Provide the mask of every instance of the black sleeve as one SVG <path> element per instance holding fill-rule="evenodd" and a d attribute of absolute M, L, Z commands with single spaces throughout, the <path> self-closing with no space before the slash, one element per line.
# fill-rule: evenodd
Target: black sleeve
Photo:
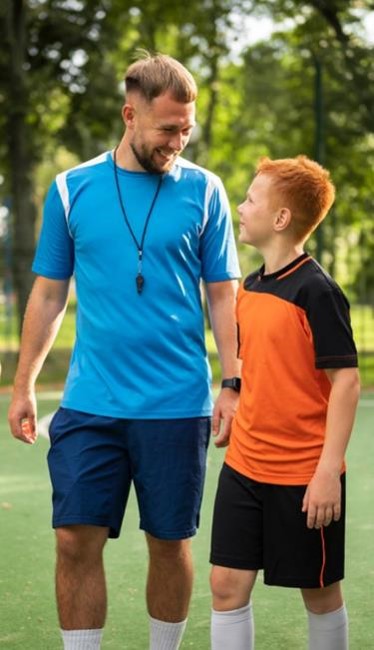
<path fill-rule="evenodd" d="M 337 285 L 331 284 L 319 290 L 310 302 L 307 311 L 308 320 L 313 334 L 315 353 L 315 366 L 319 369 L 353 367 L 358 367 L 357 351 L 354 340 L 350 321 L 349 304 L 341 289 Z"/>

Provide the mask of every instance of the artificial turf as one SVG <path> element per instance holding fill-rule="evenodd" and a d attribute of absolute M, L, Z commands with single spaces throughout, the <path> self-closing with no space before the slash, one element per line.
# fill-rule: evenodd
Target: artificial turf
<path fill-rule="evenodd" d="M 7 397 L 0 394 L 0 604 L 0 648 L 16 650 L 55 650 L 61 647 L 55 605 L 53 580 L 54 566 L 54 536 L 50 526 L 50 486 L 45 460 L 49 442 L 41 437 L 32 448 L 12 439 L 6 425 Z M 374 456 L 374 399 L 369 397 L 361 401 L 348 455 L 347 554 L 344 590 L 350 618 L 350 650 L 368 650 L 374 648 L 372 589 L 374 574 L 373 544 L 374 520 L 372 497 L 374 490 L 373 460 Z M 148 627 L 144 601 L 146 566 L 146 549 L 143 535 L 138 529 L 138 517 L 135 499 L 132 494 L 120 539 L 109 541 L 105 552 L 109 602 L 108 617 L 102 648 L 117 650 L 146 650 L 148 646 Z M 306 647 L 306 626 L 304 610 L 297 590 L 264 587 L 259 576 L 253 597 L 256 629 L 256 650 L 300 650 Z M 193 542 L 196 576 L 188 626 L 181 649 L 208 650 L 210 609 L 209 574 L 208 556 L 211 513 L 217 477 L 224 453 L 210 445 L 206 485 L 199 533 Z M 39 414 L 43 415 L 56 407 L 56 401 L 39 399 Z"/>

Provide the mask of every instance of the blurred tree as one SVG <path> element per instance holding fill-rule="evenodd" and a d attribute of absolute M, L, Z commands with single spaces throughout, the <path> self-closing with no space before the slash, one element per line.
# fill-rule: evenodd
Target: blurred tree
<path fill-rule="evenodd" d="M 338 190 L 335 208 L 324 224 L 324 241 L 323 262 L 333 273 L 335 261 L 346 288 L 348 283 L 347 269 L 339 266 L 344 257 L 352 266 L 352 277 L 359 259 L 349 258 L 348 249 L 357 242 L 362 228 L 373 209 L 374 198 L 370 189 L 374 183 L 373 113 L 367 107 L 374 104 L 374 75 L 372 51 L 364 42 L 360 33 L 361 24 L 354 15 L 344 14 L 345 28 L 349 34 L 349 50 L 356 63 L 357 69 L 354 78 L 347 64 L 347 53 L 322 13 L 313 9 L 310 3 L 276 2 L 261 2 L 261 6 L 277 5 L 277 17 L 280 22 L 279 30 L 269 40 L 255 44 L 242 52 L 241 63 L 228 63 L 221 76 L 221 94 L 213 137 L 210 162 L 225 178 L 229 194 L 235 201 L 241 200 L 259 156 L 285 157 L 303 153 L 316 158 L 316 130 L 315 93 L 316 60 L 322 65 L 324 89 L 323 141 L 324 163 L 330 170 Z M 253 265 L 256 255 L 247 247 L 241 254 L 243 270 Z M 293 21 L 285 23 L 290 6 L 296 4 L 304 6 L 296 18 L 293 11 Z M 310 251 L 316 254 L 316 236 L 309 243 Z M 368 237 L 360 240 L 368 243 Z"/>
<path fill-rule="evenodd" d="M 240 200 L 258 155 L 285 156 L 303 152 L 315 156 L 314 78 L 316 60 L 322 65 L 324 85 L 324 138 L 325 160 L 339 188 L 335 220 L 326 221 L 326 253 L 332 264 L 334 242 L 344 224 L 360 221 L 372 206 L 373 165 L 372 114 L 374 79 L 372 52 L 363 39 L 360 30 L 362 14 L 373 5 L 363 0 L 215 0 L 191 0 L 184 5 L 158 0 L 4 0 L 0 7 L 0 28 L 5 37 L 0 43 L 0 170 L 7 180 L 2 192 L 12 196 L 14 262 L 13 275 L 21 321 L 31 283 L 30 266 L 34 248 L 35 218 L 35 170 L 40 161 L 55 166 L 55 151 L 61 145 L 81 159 L 86 159 L 115 143 L 122 131 L 120 112 L 123 90 L 119 82 L 137 47 L 169 53 L 188 65 L 197 78 L 200 88 L 199 106 L 200 138 L 191 147 L 195 159 L 222 174 L 233 201 Z M 279 24 L 279 31 L 265 42 L 246 47 L 245 18 L 253 12 L 271 15 Z M 234 43 L 243 56 L 234 58 L 232 50 Z"/>
<path fill-rule="evenodd" d="M 32 199 L 32 184 L 30 173 L 35 156 L 30 135 L 31 126 L 28 120 L 28 82 L 25 63 L 26 19 L 23 0 L 7 1 L 2 7 L 1 20 L 5 37 L 2 48 L 1 78 L 3 89 L 3 118 L 1 122 L 4 138 L 2 138 L 6 152 L 6 166 L 9 173 L 9 185 L 7 189 L 11 198 L 11 211 L 15 216 L 13 224 L 13 282 L 19 301 L 19 309 L 23 312 L 31 284 L 29 269 L 34 240 L 35 211 Z"/>
<path fill-rule="evenodd" d="M 32 282 L 32 275 L 30 270 L 34 247 L 36 212 L 33 194 L 33 175 L 36 163 L 41 159 L 67 114 L 71 96 L 75 93 L 84 92 L 87 81 L 81 71 L 82 60 L 95 54 L 107 3 L 103 0 L 89 0 L 85 2 L 62 0 L 6 0 L 0 6 L 0 28 L 4 38 L 0 45 L 0 90 L 1 114 L 0 126 L 4 152 L 4 171 L 8 181 L 4 189 L 11 197 L 13 256 L 13 282 L 17 300 L 21 326 L 22 319 Z"/>

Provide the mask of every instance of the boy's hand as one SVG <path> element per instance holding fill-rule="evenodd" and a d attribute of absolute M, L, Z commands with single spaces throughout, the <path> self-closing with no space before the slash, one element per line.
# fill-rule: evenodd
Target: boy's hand
<path fill-rule="evenodd" d="M 215 403 L 212 420 L 212 434 L 215 438 L 214 443 L 216 447 L 224 447 L 228 445 L 231 429 L 231 424 L 237 408 L 239 400 L 239 394 L 230 388 L 224 388 L 221 391 Z"/>
<path fill-rule="evenodd" d="M 332 474 L 327 471 L 317 470 L 306 490 L 303 501 L 302 512 L 307 512 L 307 527 L 311 529 L 314 528 L 318 529 L 322 526 L 328 526 L 333 520 L 338 521 L 341 515 L 341 483 L 339 474 Z"/>

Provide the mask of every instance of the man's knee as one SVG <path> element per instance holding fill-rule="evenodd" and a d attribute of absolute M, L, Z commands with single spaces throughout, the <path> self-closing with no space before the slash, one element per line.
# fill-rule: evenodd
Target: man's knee
<path fill-rule="evenodd" d="M 102 554 L 103 549 L 108 536 L 108 529 L 103 527 L 77 525 L 72 526 L 67 526 L 56 529 L 57 555 L 59 559 L 69 562 L 74 563 L 90 562 L 91 560 L 99 558 Z"/>
<path fill-rule="evenodd" d="M 189 561 L 191 554 L 191 548 L 190 539 L 178 540 L 165 540 L 159 539 L 147 534 L 146 537 L 149 551 L 150 561 L 169 562 L 180 562 Z"/>

